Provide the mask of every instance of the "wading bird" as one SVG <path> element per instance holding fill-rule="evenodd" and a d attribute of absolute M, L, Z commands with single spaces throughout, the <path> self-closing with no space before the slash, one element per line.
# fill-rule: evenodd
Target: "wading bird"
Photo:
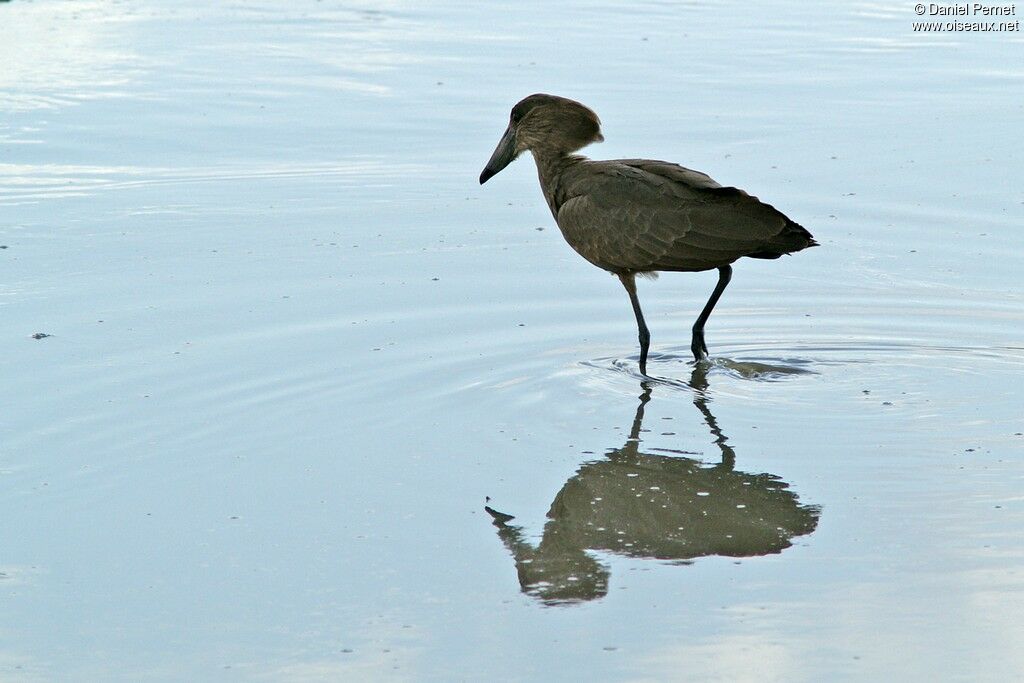
<path fill-rule="evenodd" d="M 528 149 L 535 159 L 544 196 L 566 241 L 587 261 L 618 276 L 630 298 L 639 330 L 641 373 L 645 375 L 650 336 L 637 296 L 635 276 L 654 275 L 658 271 L 720 271 L 717 285 L 692 328 L 691 352 L 698 361 L 708 356 L 703 327 L 731 278 L 731 263 L 742 257 L 773 259 L 817 244 L 809 232 L 773 207 L 734 187 L 723 187 L 703 173 L 662 161 L 635 159 L 595 161 L 573 153 L 591 143 L 603 141 L 597 114 L 578 102 L 554 95 L 533 94 L 513 106 L 508 127 L 479 178 L 482 185 Z"/>

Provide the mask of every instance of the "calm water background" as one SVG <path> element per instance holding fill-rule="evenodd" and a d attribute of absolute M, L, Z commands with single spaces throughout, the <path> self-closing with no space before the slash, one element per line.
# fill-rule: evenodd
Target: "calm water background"
<path fill-rule="evenodd" d="M 14 2 L 0 5 L 0 366 L 4 375 L 0 427 L 0 680 L 1008 680 L 1024 673 L 1024 297 L 1021 290 L 1024 45 L 1019 34 L 914 34 L 912 2 L 618 3 L 457 5 L 393 2 Z M 540 195 L 528 155 L 481 189 L 476 179 L 518 98 L 539 90 L 577 97 L 602 115 L 607 142 L 587 150 L 595 158 L 646 156 L 678 161 L 769 200 L 812 231 L 824 247 L 775 262 L 743 261 L 706 332 L 715 363 L 703 377 L 688 363 L 689 325 L 713 286 L 714 274 L 669 275 L 640 285 L 653 335 L 653 387 L 630 442 L 641 394 L 633 317 L 619 282 L 580 260 L 563 242 Z M 777 542 L 721 540 L 743 532 L 744 487 L 774 498 L 758 514 Z M 529 578 L 542 563 L 571 566 L 558 584 Z M 483 509 L 485 498 L 516 519 L 500 530 Z"/>

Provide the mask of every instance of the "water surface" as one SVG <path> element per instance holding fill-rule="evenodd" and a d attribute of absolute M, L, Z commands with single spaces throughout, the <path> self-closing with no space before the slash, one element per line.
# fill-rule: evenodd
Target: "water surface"
<path fill-rule="evenodd" d="M 898 3 L 582 3 L 574 6 L 316 2 L 14 2 L 0 5 L 0 203 L 2 207 L 0 513 L 6 521 L 0 558 L 0 677 L 4 680 L 1010 680 L 1024 670 L 1024 498 L 1024 348 L 1021 279 L 1022 40 L 1014 34 L 914 34 L 912 8 Z M 606 142 L 587 151 L 597 158 L 648 156 L 678 161 L 769 200 L 812 231 L 823 247 L 773 262 L 743 260 L 706 331 L 714 362 L 696 369 L 689 359 L 689 326 L 714 284 L 714 274 L 670 274 L 639 286 L 653 337 L 650 382 L 638 376 L 634 321 L 620 284 L 579 259 L 560 239 L 524 157 L 482 188 L 475 181 L 516 100 L 537 90 L 577 97 L 601 114 Z"/>

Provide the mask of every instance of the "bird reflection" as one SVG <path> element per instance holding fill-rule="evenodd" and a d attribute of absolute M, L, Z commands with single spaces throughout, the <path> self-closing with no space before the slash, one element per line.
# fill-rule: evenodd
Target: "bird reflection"
<path fill-rule="evenodd" d="M 652 449 L 677 455 L 640 452 L 640 434 L 646 405 L 651 399 L 651 385 L 645 382 L 629 437 L 622 447 L 609 451 L 603 460 L 586 463 L 567 481 L 552 503 L 541 541 L 536 547 L 527 540 L 522 528 L 509 523 L 513 517 L 487 507 L 501 538 L 514 557 L 522 591 L 548 604 L 572 603 L 602 598 L 608 591 L 609 568 L 593 556 L 594 551 L 687 564 L 702 556 L 748 557 L 778 553 L 792 545 L 792 538 L 815 530 L 820 512 L 817 506 L 801 504 L 796 494 L 775 475 L 735 471 L 735 454 L 707 404 L 707 364 L 697 363 L 690 380 L 696 406 L 703 415 L 721 453 L 721 462 L 712 466 L 665 449 Z"/>

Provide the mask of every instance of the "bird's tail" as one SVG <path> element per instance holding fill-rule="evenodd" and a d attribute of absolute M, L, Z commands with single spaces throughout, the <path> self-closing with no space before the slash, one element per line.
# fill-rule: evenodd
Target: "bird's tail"
<path fill-rule="evenodd" d="M 761 251 L 747 255 L 752 258 L 773 259 L 811 247 L 820 246 L 808 230 L 788 219 L 783 228 L 771 241 L 767 248 Z"/>

